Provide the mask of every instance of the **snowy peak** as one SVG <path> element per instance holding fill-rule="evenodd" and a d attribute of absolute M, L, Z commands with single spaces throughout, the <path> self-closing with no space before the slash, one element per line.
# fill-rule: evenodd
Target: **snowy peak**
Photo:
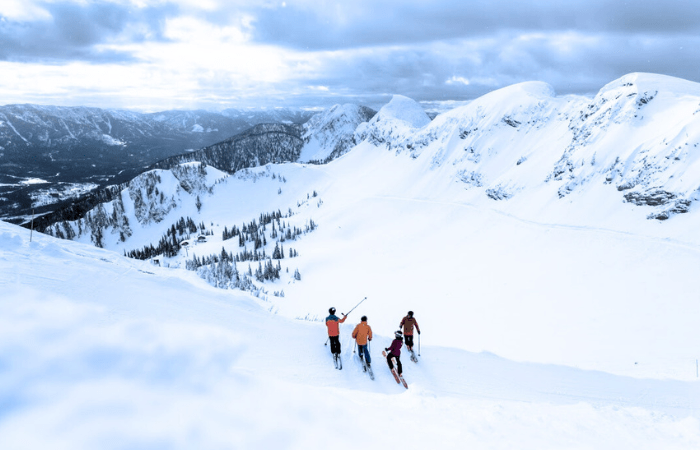
<path fill-rule="evenodd" d="M 377 113 L 373 109 L 353 104 L 345 104 L 343 105 L 335 105 L 328 110 L 312 117 L 304 126 L 304 132 L 303 136 L 304 144 L 299 160 L 303 162 L 314 161 L 326 161 L 334 159 L 345 153 L 355 144 L 354 137 L 355 131 L 360 124 L 369 120 Z"/>
<path fill-rule="evenodd" d="M 394 95 L 391 101 L 381 109 L 370 121 L 359 126 L 355 133 L 355 142 L 367 141 L 375 145 L 384 145 L 390 148 L 397 148 L 405 145 L 405 141 L 410 134 L 430 123 L 430 118 L 420 105 L 412 99 L 399 95 Z"/>
<path fill-rule="evenodd" d="M 394 95 L 391 101 L 386 105 L 381 108 L 376 117 L 375 122 L 384 121 L 396 120 L 404 122 L 411 128 L 420 128 L 430 123 L 430 119 L 421 106 L 415 101 L 407 97 L 400 95 Z"/>
<path fill-rule="evenodd" d="M 610 91 L 617 92 L 628 93 L 633 91 L 640 92 L 663 92 L 680 96 L 687 95 L 700 96 L 700 83 L 665 75 L 646 73 L 630 73 L 619 78 L 605 85 L 599 92 L 598 96 L 605 95 Z"/>

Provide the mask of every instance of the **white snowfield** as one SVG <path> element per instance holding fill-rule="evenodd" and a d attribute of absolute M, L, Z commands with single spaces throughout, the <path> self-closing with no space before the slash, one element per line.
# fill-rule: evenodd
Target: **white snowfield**
<path fill-rule="evenodd" d="M 353 355 L 349 334 L 362 309 L 358 309 L 341 328 L 344 370 L 333 369 L 322 323 L 290 320 L 267 312 L 266 304 L 240 292 L 212 288 L 190 272 L 181 272 L 127 259 L 106 250 L 35 234 L 30 244 L 28 231 L 0 222 L 0 286 L 0 447 L 8 449 L 185 448 L 356 448 L 359 443 L 370 449 L 400 445 L 405 448 L 635 449 L 688 449 L 700 446 L 698 414 L 700 391 L 698 382 L 632 378 L 554 365 L 516 362 L 488 354 L 423 344 L 419 364 L 403 359 L 409 390 L 396 384 L 378 353 L 389 344 L 388 331 L 377 325 L 371 346 L 376 381 L 370 381 Z M 423 319 L 423 337 L 437 332 Z M 426 319 L 431 311 L 427 302 L 418 309 Z M 445 312 L 439 320 L 449 325 L 451 315 Z M 338 294 L 335 300 L 351 300 Z M 364 303 L 379 303 L 378 297 Z"/>
<path fill-rule="evenodd" d="M 693 82 L 634 73 L 606 86 L 594 99 L 555 96 L 545 83 L 526 83 L 496 91 L 422 125 L 412 100 L 399 96 L 355 132 L 362 142 L 329 165 L 280 164 L 245 170 L 230 176 L 196 163 L 135 178 L 118 201 L 101 206 L 90 220 L 110 222 L 103 234 L 104 250 L 93 248 L 85 222 L 69 224 L 79 243 L 35 234 L 31 245 L 27 230 L 0 223 L 0 448 L 367 448 L 620 449 L 700 449 L 700 386 L 696 364 L 700 354 L 700 295 L 696 284 L 700 260 L 699 167 L 700 91 Z M 319 228 L 283 245 L 300 256 L 281 260 L 281 280 L 256 284 L 258 293 L 216 289 L 182 267 L 191 257 L 241 251 L 237 238 L 222 241 L 222 232 L 276 210 L 293 215 L 282 220 L 301 229 L 313 219 Z M 177 219 L 189 216 L 215 233 L 172 258 L 161 258 L 162 267 L 121 257 L 122 252 L 156 243 Z M 408 390 L 395 383 L 380 355 L 407 310 L 414 310 L 422 332 L 418 365 L 403 357 Z M 344 313 L 364 297 L 369 297 L 341 327 L 344 369 L 334 370 L 323 323 L 330 305 Z M 376 381 L 370 381 L 353 355 L 352 328 L 366 314 L 375 333 L 371 351 Z M 267 254 L 276 246 L 268 231 Z M 650 215 L 667 214 L 666 220 L 646 219 Z"/>

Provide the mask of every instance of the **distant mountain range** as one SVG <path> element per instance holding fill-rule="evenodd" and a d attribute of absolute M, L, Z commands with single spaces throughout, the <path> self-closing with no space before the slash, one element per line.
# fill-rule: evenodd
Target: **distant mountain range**
<path fill-rule="evenodd" d="M 92 190 L 130 180 L 156 161 L 191 150 L 198 149 L 219 142 L 261 123 L 303 124 L 315 113 L 310 111 L 285 109 L 263 110 L 249 110 L 227 109 L 219 113 L 204 111 L 167 111 L 148 114 L 119 110 L 105 110 L 96 108 L 29 105 L 9 105 L 0 107 L 0 219 L 22 221 L 35 207 L 38 214 L 55 209 L 58 204 L 73 200 Z"/>
<path fill-rule="evenodd" d="M 184 163 L 199 162 L 231 174 L 243 169 L 264 165 L 270 163 L 295 162 L 326 162 L 342 155 L 355 145 L 354 134 L 357 127 L 373 117 L 376 112 L 369 108 L 350 104 L 333 106 L 329 111 L 316 115 L 305 124 L 266 123 L 257 125 L 243 132 L 215 144 L 193 151 L 165 158 L 151 165 L 146 169 L 178 170 Z M 82 218 L 87 212 L 101 203 L 109 202 L 120 197 L 122 192 L 134 183 L 140 183 L 135 177 L 132 181 L 115 184 L 85 193 L 62 205 L 53 205 L 55 209 L 36 219 L 34 223 L 39 230 L 61 221 L 74 221 Z"/>

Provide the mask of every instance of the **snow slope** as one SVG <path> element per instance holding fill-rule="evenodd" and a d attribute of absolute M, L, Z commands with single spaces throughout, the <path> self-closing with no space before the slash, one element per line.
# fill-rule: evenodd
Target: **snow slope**
<path fill-rule="evenodd" d="M 202 184 L 200 212 L 195 206 L 195 194 L 185 194 L 167 211 L 157 197 L 149 197 L 146 191 L 180 192 L 176 181 L 144 183 L 143 204 L 155 211 L 158 220 L 139 220 L 124 200 L 124 212 L 133 233 L 122 243 L 117 227 L 105 228 L 103 245 L 120 253 L 153 244 L 182 216 L 192 216 L 215 233 L 205 242 L 164 260 L 164 264 L 181 268 L 193 257 L 241 251 L 237 239 L 222 241 L 223 227 L 239 226 L 272 211 L 283 211 L 288 225 L 303 228 L 313 219 L 319 229 L 283 245 L 300 256 L 281 260 L 282 274 L 279 280 L 256 284 L 257 292 L 277 313 L 289 318 L 321 319 L 332 304 L 342 311 L 367 295 L 371 300 L 364 307 L 373 325 L 386 330 L 394 329 L 407 309 L 415 310 L 429 343 L 473 352 L 488 351 L 510 360 L 563 365 L 640 378 L 697 380 L 700 308 L 695 286 L 700 259 L 699 217 L 694 197 L 697 193 L 697 150 L 677 151 L 679 159 L 671 158 L 663 141 L 693 135 L 700 129 L 691 105 L 700 103 L 694 83 L 654 75 L 632 74 L 604 87 L 595 99 L 556 97 L 545 83 L 525 83 L 498 90 L 416 128 L 389 107 L 357 129 L 384 140 L 368 139 L 340 158 L 326 165 L 281 164 L 245 170 L 214 184 Z M 674 207 L 680 199 L 689 201 L 687 213 L 671 212 L 667 220 L 646 219 Z M 268 228 L 266 254 L 271 255 L 275 244 Z M 240 272 L 256 268 L 257 263 L 237 263 Z M 301 281 L 290 275 L 298 268 Z"/>
<path fill-rule="evenodd" d="M 191 273 L 161 268 L 86 245 L 35 234 L 30 244 L 28 230 L 0 222 L 0 447 L 16 449 L 43 448 L 313 448 L 357 448 L 360 429 L 364 446 L 381 449 L 394 445 L 399 436 L 402 448 L 509 448 L 532 449 L 588 448 L 686 449 L 700 446 L 700 385 L 696 382 L 638 379 L 552 365 L 514 362 L 489 354 L 423 344 L 420 364 L 404 363 L 409 391 L 395 383 L 378 356 L 378 348 L 388 345 L 392 328 L 376 325 L 372 351 L 377 380 L 369 381 L 352 355 L 349 335 L 352 324 L 340 326 L 345 369 L 333 370 L 322 323 L 294 320 L 266 312 L 270 304 L 237 291 L 213 289 Z M 436 331 L 425 320 L 423 335 L 429 338 Z M 350 298 L 338 294 L 339 306 Z"/>

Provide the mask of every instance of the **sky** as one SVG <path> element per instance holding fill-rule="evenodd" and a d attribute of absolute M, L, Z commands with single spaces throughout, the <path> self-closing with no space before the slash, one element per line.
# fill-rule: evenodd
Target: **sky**
<path fill-rule="evenodd" d="M 593 95 L 605 84 L 630 72 L 660 73 L 700 82 L 700 11 L 695 0 L 636 1 L 576 0 L 561 2 L 541 0 L 355 0 L 351 1 L 305 0 L 265 1 L 229 0 L 1 0 L 0 5 L 0 104 L 30 103 L 144 110 L 296 107 L 319 108 L 350 102 L 378 108 L 399 93 L 431 106 L 457 104 L 510 84 L 535 80 L 551 84 L 558 94 Z"/>

